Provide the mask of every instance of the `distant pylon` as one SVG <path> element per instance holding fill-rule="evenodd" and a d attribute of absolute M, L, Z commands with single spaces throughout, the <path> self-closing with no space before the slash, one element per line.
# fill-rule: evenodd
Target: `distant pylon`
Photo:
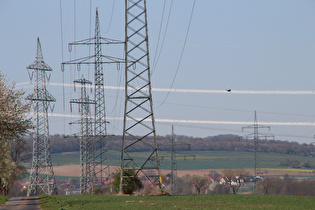
<path fill-rule="evenodd" d="M 177 193 L 177 187 L 175 181 L 175 180 L 177 177 L 177 161 L 176 157 L 175 142 L 175 138 L 174 127 L 172 126 L 171 144 L 171 191 L 172 195 L 178 194 Z"/>
<path fill-rule="evenodd" d="M 85 45 L 87 46 L 94 45 L 94 54 L 90 56 L 79 58 L 62 63 L 62 71 L 64 71 L 64 65 L 75 65 L 79 68 L 81 68 L 81 65 L 94 65 L 94 98 L 95 102 L 94 117 L 94 139 L 94 148 L 93 155 L 95 159 L 93 168 L 96 179 L 94 188 L 103 188 L 105 179 L 107 179 L 110 175 L 109 160 L 108 156 L 107 141 L 106 137 L 107 135 L 106 123 L 108 123 L 106 120 L 105 106 L 104 83 L 104 79 L 103 64 L 123 63 L 125 61 L 123 59 L 105 55 L 102 54 L 102 45 L 123 44 L 124 42 L 117 40 L 106 38 L 101 37 L 98 9 L 96 9 L 95 26 L 95 33 L 94 37 L 71 43 L 69 43 L 69 49 L 70 51 L 72 46 L 81 45 Z"/>
<path fill-rule="evenodd" d="M 274 136 L 273 135 L 261 134 L 259 133 L 259 129 L 268 129 L 270 132 L 270 126 L 267 126 L 259 125 L 257 119 L 257 113 L 255 110 L 254 117 L 254 124 L 242 128 L 242 131 L 244 131 L 244 129 L 253 129 L 254 131 L 255 132 L 248 135 L 246 136 L 248 137 L 252 137 L 254 141 L 254 179 L 255 177 L 254 186 L 255 184 L 254 189 L 255 190 L 256 183 L 256 179 L 260 176 L 262 175 L 260 165 L 260 152 L 259 154 L 260 147 L 259 142 L 261 138 L 265 138 L 266 139 L 271 137 L 274 138 Z"/>
<path fill-rule="evenodd" d="M 176 146 L 183 145 L 189 146 L 188 147 L 189 151 L 191 147 L 191 145 L 187 143 L 176 142 L 176 135 L 174 131 L 174 127 L 172 125 L 171 142 L 171 155 L 169 156 L 161 156 L 162 161 L 165 157 L 170 157 L 171 161 L 171 178 L 170 176 L 171 182 L 171 194 L 174 195 L 178 194 L 177 181 L 176 181 L 178 177 L 177 176 L 177 160 L 178 158 L 182 158 L 185 160 L 190 157 L 191 157 L 194 159 L 197 157 L 194 155 L 181 154 L 177 154 L 176 150 Z M 165 144 L 162 145 L 165 146 Z"/>
<path fill-rule="evenodd" d="M 131 169 L 136 171 L 136 176 L 142 175 L 155 186 L 158 186 L 162 191 L 162 182 L 160 172 L 160 161 L 158 153 L 153 107 L 151 89 L 151 80 L 149 59 L 148 36 L 146 0 L 140 0 L 136 1 L 130 0 L 125 0 L 125 103 L 124 122 L 122 143 L 121 166 L 120 192 L 122 192 L 122 187 L 128 184 L 126 180 L 133 175 L 127 172 Z M 131 152 L 140 149 L 148 151 L 148 155 L 140 160 Z"/>
<path fill-rule="evenodd" d="M 49 80 L 50 76 L 45 73 L 52 71 L 52 68 L 45 63 L 43 58 L 41 46 L 39 38 L 37 38 L 37 48 L 36 59 L 31 65 L 27 66 L 27 70 L 34 70 L 30 73 L 29 71 L 30 79 L 34 81 L 34 89 L 32 93 L 27 96 L 27 100 L 31 100 L 35 115 L 34 120 L 35 131 L 33 137 L 33 150 L 31 172 L 30 171 L 29 183 L 27 192 L 27 196 L 39 195 L 40 194 L 45 193 L 50 195 L 56 193 L 56 186 L 54 174 L 52 166 L 50 146 L 49 126 L 48 119 L 48 110 L 51 102 L 55 102 L 57 100 L 46 90 L 46 80 Z"/>
<path fill-rule="evenodd" d="M 89 191 L 93 192 L 93 188 L 95 180 L 94 167 L 95 163 L 94 162 L 94 157 L 93 130 L 92 121 L 90 111 L 90 105 L 95 104 L 95 100 L 90 100 L 87 94 L 86 89 L 86 84 L 91 85 L 92 83 L 91 81 L 87 80 L 82 76 L 82 78 L 74 81 L 74 83 L 80 84 L 80 90 L 81 95 L 80 99 L 71 99 L 70 104 L 79 104 L 79 110 L 81 118 L 78 123 L 80 126 L 80 190 L 81 194 L 85 193 L 89 193 Z"/>

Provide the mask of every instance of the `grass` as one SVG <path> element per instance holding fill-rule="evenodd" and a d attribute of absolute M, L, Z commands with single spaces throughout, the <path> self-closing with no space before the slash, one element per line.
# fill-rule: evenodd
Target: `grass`
<path fill-rule="evenodd" d="M 41 208 L 44 210 L 57 209 L 126 209 L 130 210 L 135 209 L 312 209 L 315 205 L 315 201 L 314 197 L 308 196 L 286 196 L 264 195 L 202 195 L 180 196 L 127 196 L 105 195 L 85 195 L 55 196 L 41 195 L 39 200 Z"/>
<path fill-rule="evenodd" d="M 8 196 L 0 196 L 0 206 L 6 203 L 6 201 L 7 201 L 11 198 Z"/>

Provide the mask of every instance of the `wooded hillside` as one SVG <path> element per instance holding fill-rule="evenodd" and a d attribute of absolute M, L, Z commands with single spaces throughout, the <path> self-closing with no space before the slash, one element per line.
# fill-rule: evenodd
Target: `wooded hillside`
<path fill-rule="evenodd" d="M 254 150 L 254 141 L 251 139 L 245 139 L 239 136 L 235 135 L 218 135 L 210 137 L 200 138 L 184 136 L 176 136 L 176 150 L 180 151 L 187 150 L 198 150 L 202 151 L 213 150 L 240 151 L 249 151 L 249 152 Z M 305 156 L 310 156 L 310 157 L 315 155 L 315 145 L 309 144 L 300 144 L 296 142 L 292 142 L 276 140 L 259 140 L 260 150 L 262 152 L 273 152 L 283 154 L 291 154 Z M 64 138 L 63 136 L 59 135 L 51 135 L 51 147 L 52 153 L 66 152 L 79 151 L 79 138 L 71 137 Z M 165 136 L 157 136 L 157 140 L 160 151 L 170 150 L 171 146 L 171 135 Z M 121 136 L 108 136 L 107 138 L 109 142 L 108 145 L 110 150 L 121 151 Z M 145 151 L 148 149 L 144 147 L 137 150 L 138 151 Z M 28 139 L 29 144 L 31 145 L 31 139 Z"/>

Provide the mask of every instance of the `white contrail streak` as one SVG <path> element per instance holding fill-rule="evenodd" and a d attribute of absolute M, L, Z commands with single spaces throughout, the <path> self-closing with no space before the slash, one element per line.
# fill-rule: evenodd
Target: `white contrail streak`
<path fill-rule="evenodd" d="M 215 90 L 193 89 L 170 89 L 172 90 L 165 88 L 152 88 L 152 91 L 157 92 L 164 92 L 185 93 L 193 93 L 214 94 L 250 94 L 271 95 L 314 95 L 315 91 L 309 90 L 299 90 L 301 91 L 295 90 L 290 91 L 278 90 L 232 90 L 229 92 L 225 90 Z M 64 83 L 48 83 L 48 85 L 53 86 L 75 87 L 73 86 L 75 85 L 67 83 L 63 84 Z M 112 86 L 104 86 L 104 89 L 113 90 L 124 90 L 124 87 Z M 31 83 L 22 82 L 24 83 L 17 83 L 18 88 L 19 87 L 29 87 Z M 86 87 L 93 88 L 94 88 L 93 84 L 92 86 L 88 86 Z M 75 86 L 80 87 L 80 84 Z M 148 89 L 144 89 L 142 90 L 146 90 Z"/>
<path fill-rule="evenodd" d="M 234 125 L 249 125 L 254 124 L 254 122 L 246 121 L 215 121 L 195 120 L 187 120 L 167 119 L 155 119 L 155 122 L 160 123 L 177 123 L 198 124 L 213 124 Z M 257 122 L 257 124 L 262 125 L 272 125 L 291 126 L 315 126 L 315 122 Z M 80 115 L 71 114 L 53 113 L 49 113 L 49 116 L 54 117 L 78 118 L 80 118 Z M 107 117 L 108 120 L 123 120 L 123 117 Z M 136 120 L 140 120 L 142 119 L 138 119 Z"/>

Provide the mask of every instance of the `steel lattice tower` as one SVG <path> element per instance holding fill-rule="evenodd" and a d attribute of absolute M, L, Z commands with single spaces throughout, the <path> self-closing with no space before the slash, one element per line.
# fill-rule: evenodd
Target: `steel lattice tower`
<path fill-rule="evenodd" d="M 106 56 L 102 54 L 102 45 L 123 44 L 124 42 L 107 38 L 101 37 L 99 17 L 98 14 L 98 9 L 96 9 L 95 28 L 95 37 L 69 43 L 69 50 L 72 46 L 79 45 L 94 45 L 94 55 L 89 56 L 72 60 L 67 62 L 62 62 L 62 71 L 64 71 L 64 65 L 68 65 L 75 64 L 79 69 L 81 65 L 94 65 L 94 98 L 95 102 L 94 117 L 94 136 L 93 134 L 94 148 L 93 155 L 95 159 L 93 168 L 96 177 L 95 188 L 102 188 L 104 183 L 104 179 L 108 178 L 110 175 L 109 163 L 107 146 L 107 142 L 105 138 L 107 134 L 106 129 L 106 119 L 105 106 L 104 83 L 103 64 L 122 63 L 125 61 L 123 59 L 117 58 L 110 56 Z"/>
<path fill-rule="evenodd" d="M 80 99 L 71 99 L 69 104 L 78 104 L 79 108 L 80 116 L 79 125 L 80 123 L 80 190 L 81 194 L 84 193 L 88 193 L 90 189 L 93 191 L 94 182 L 95 180 L 95 176 L 93 168 L 95 164 L 93 154 L 94 148 L 93 141 L 92 136 L 93 138 L 93 129 L 91 116 L 90 109 L 90 104 L 95 104 L 95 100 L 90 100 L 87 94 L 86 89 L 86 84 L 92 85 L 92 81 L 86 80 L 82 75 L 82 78 L 74 81 L 74 83 L 80 84 L 80 95 L 81 95 Z"/>
<path fill-rule="evenodd" d="M 259 129 L 268 129 L 270 132 L 270 126 L 267 126 L 259 125 L 257 119 L 257 113 L 255 110 L 254 117 L 254 124 L 249 126 L 243 127 L 242 130 L 247 129 L 253 129 L 254 132 L 248 135 L 249 137 L 253 137 L 254 143 L 254 175 L 255 179 L 263 173 L 261 173 L 260 162 L 260 154 L 259 152 L 260 148 L 259 141 L 263 136 L 266 140 L 269 137 L 274 137 L 273 135 L 269 135 L 263 134 L 264 135 L 259 134 Z M 256 181 L 254 183 L 256 186 Z"/>
<path fill-rule="evenodd" d="M 177 159 L 179 158 L 183 158 L 185 161 L 188 157 L 192 157 L 194 160 L 196 157 L 197 156 L 193 155 L 177 154 L 176 150 L 176 146 L 183 145 L 187 145 L 187 146 L 190 151 L 191 145 L 187 143 L 180 143 L 176 142 L 176 136 L 174 131 L 174 127 L 172 125 L 171 142 L 171 155 L 169 156 L 161 156 L 162 161 L 165 157 L 170 157 L 171 163 L 171 194 L 174 195 L 178 194 L 177 185 L 176 186 L 177 172 Z M 164 144 L 163 144 L 164 146 L 166 145 Z"/>
<path fill-rule="evenodd" d="M 176 185 L 175 180 L 177 177 L 177 163 L 175 147 L 175 138 L 174 127 L 172 126 L 171 144 L 171 191 L 172 195 L 178 194 L 177 193 L 177 189 Z"/>
<path fill-rule="evenodd" d="M 34 89 L 32 93 L 27 96 L 27 99 L 32 101 L 32 105 L 34 109 L 34 113 L 35 115 L 34 120 L 35 132 L 33 138 L 33 153 L 31 170 L 29 180 L 29 184 L 27 192 L 27 196 L 38 195 L 44 193 L 51 195 L 55 193 L 56 191 L 55 179 L 52 164 L 50 152 L 50 139 L 49 134 L 48 111 L 51 102 L 55 102 L 57 100 L 46 90 L 46 82 L 49 78 L 45 72 L 51 72 L 52 68 L 45 63 L 43 58 L 41 46 L 39 38 L 37 38 L 37 48 L 36 59 L 31 65 L 27 66 L 27 70 L 34 70 L 30 75 L 30 79 L 34 81 Z"/>
<path fill-rule="evenodd" d="M 136 176 L 143 175 L 154 185 L 162 189 L 162 183 L 160 173 L 160 162 L 158 152 L 154 119 L 151 89 L 149 57 L 148 36 L 146 0 L 140 0 L 136 1 L 130 0 L 125 0 L 125 102 L 124 123 L 122 143 L 121 170 L 120 192 L 122 192 L 122 187 L 128 184 L 124 181 L 132 175 L 127 172 L 131 169 L 136 171 Z M 142 162 L 133 157 L 132 151 L 140 148 L 150 151 L 148 155 Z"/>

